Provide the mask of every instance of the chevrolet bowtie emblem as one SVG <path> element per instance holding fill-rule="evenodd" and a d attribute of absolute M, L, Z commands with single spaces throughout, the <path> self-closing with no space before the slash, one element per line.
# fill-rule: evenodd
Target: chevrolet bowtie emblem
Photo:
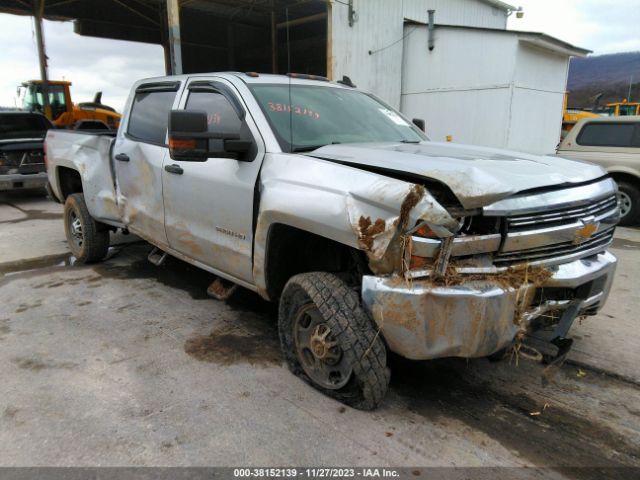
<path fill-rule="evenodd" d="M 598 231 L 599 226 L 599 222 L 596 222 L 594 219 L 591 218 L 587 219 L 581 219 L 582 227 L 578 228 L 575 232 L 573 243 L 575 245 L 579 245 L 583 243 L 592 237 L 594 233 Z"/>

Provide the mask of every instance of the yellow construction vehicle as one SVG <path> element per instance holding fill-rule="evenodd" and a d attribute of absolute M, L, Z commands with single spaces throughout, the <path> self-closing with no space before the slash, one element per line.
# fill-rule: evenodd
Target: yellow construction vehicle
<path fill-rule="evenodd" d="M 575 109 L 569 109 L 568 104 L 568 98 L 569 92 L 567 91 L 564 96 L 564 103 L 562 124 L 561 139 L 563 139 L 578 121 L 584 118 L 598 118 L 600 115 L 587 111 Z M 595 108 L 602 94 L 600 94 L 595 97 L 594 110 Z"/>
<path fill-rule="evenodd" d="M 49 112 L 45 111 L 42 90 L 42 80 L 31 80 L 23 83 L 18 89 L 19 104 L 23 110 L 42 113 L 58 128 L 118 129 L 121 117 L 114 109 L 101 103 L 101 92 L 97 92 L 93 102 L 74 104 L 72 103 L 70 90 L 71 82 L 67 81 L 48 81 Z"/>
<path fill-rule="evenodd" d="M 607 104 L 607 111 L 610 116 L 627 116 L 640 115 L 640 103 L 636 102 L 628 102 L 626 98 L 621 102 L 616 102 Z"/>

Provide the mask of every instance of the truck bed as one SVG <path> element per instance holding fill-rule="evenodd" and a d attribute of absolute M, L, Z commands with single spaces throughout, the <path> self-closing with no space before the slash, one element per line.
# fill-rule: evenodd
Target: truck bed
<path fill-rule="evenodd" d="M 97 220 L 120 227 L 120 216 L 116 198 L 115 178 L 111 156 L 111 150 L 115 137 L 115 132 L 89 131 L 50 130 L 45 140 L 47 155 L 47 173 L 54 195 L 59 201 L 64 202 L 65 194 L 61 179 L 69 173 L 67 169 L 77 172 L 81 177 L 86 204 L 92 216 Z"/>

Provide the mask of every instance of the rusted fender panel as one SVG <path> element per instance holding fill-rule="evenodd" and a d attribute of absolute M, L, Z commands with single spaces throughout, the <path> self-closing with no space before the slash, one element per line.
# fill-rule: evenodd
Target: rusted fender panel
<path fill-rule="evenodd" d="M 531 189 L 556 185 L 567 185 L 584 182 L 602 177 L 607 174 L 600 166 L 548 156 L 540 156 L 492 148 L 433 142 L 423 142 L 419 144 L 390 143 L 347 145 L 329 145 L 314 151 L 313 156 L 360 165 L 404 172 L 439 181 L 448 185 L 465 209 L 482 207 L 518 192 Z"/>
<path fill-rule="evenodd" d="M 453 226 L 457 223 L 428 192 L 421 187 L 417 195 L 416 185 L 358 169 L 307 156 L 296 156 L 284 154 L 267 154 L 261 173 L 261 191 L 259 215 L 255 235 L 254 260 L 254 280 L 260 292 L 266 289 L 264 269 L 265 250 L 269 228 L 276 223 L 286 224 L 333 240 L 346 245 L 367 251 L 372 260 L 381 260 L 395 236 L 401 223 L 412 226 L 420 219 L 426 219 L 436 224 Z"/>
<path fill-rule="evenodd" d="M 109 155 L 110 147 L 114 137 L 65 131 L 50 131 L 46 138 L 49 180 L 56 196 L 62 198 L 56 167 L 65 167 L 78 171 L 82 179 L 83 190 L 88 209 L 91 214 L 95 219 L 112 223 L 119 223 L 121 218 L 120 212 L 116 205 L 116 196 Z"/>

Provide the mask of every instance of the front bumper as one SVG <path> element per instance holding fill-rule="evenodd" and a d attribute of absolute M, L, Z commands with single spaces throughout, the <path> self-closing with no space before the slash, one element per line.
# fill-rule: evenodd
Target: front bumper
<path fill-rule="evenodd" d="M 544 325 L 553 328 L 557 336 L 564 337 L 575 318 L 581 315 L 593 315 L 602 307 L 610 291 L 617 261 L 611 253 L 605 252 L 591 257 L 551 267 L 552 275 L 542 286 L 524 285 L 518 288 L 510 288 L 490 279 L 469 281 L 455 286 L 435 286 L 430 279 L 408 281 L 402 278 L 369 276 L 363 277 L 362 294 L 364 306 L 381 330 L 389 349 L 407 358 L 419 360 L 447 357 L 480 357 L 489 355 L 510 345 L 521 330 L 531 333 Z M 554 326 L 540 320 L 557 315 Z M 550 299 L 544 294 L 545 290 L 564 296 Z M 523 311 L 523 298 L 527 302 Z"/>
<path fill-rule="evenodd" d="M 33 189 L 45 187 L 48 180 L 46 172 L 39 172 L 41 173 L 29 174 L 20 174 L 0 175 L 0 191 L 4 191 L 18 189 Z"/>

